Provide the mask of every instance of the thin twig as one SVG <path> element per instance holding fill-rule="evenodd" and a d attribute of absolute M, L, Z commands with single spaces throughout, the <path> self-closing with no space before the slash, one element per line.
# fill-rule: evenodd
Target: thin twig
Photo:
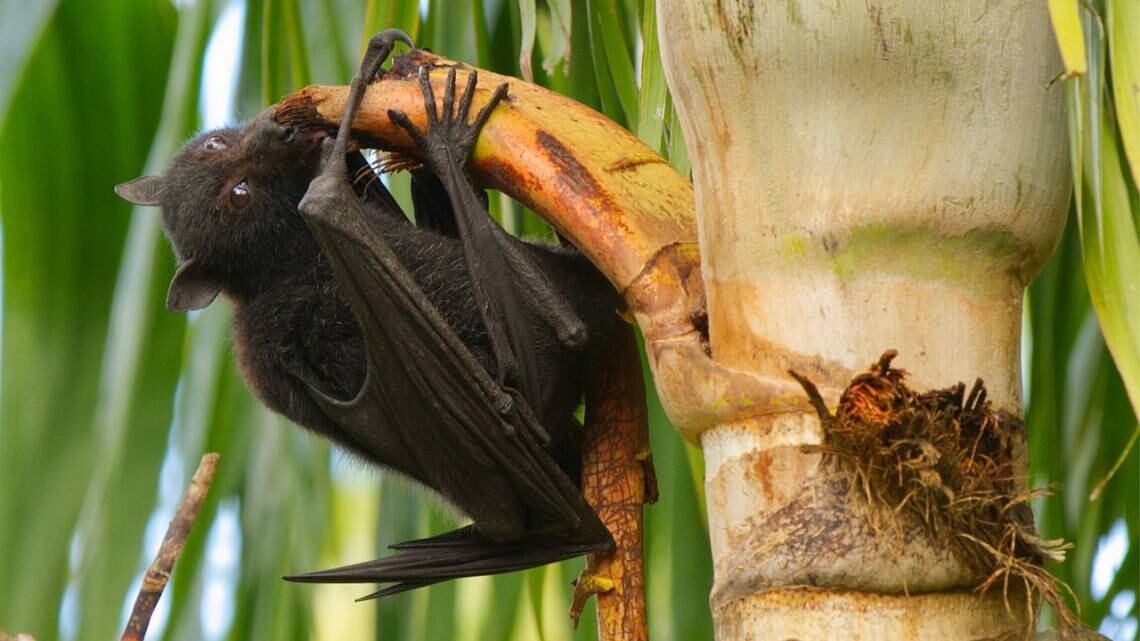
<path fill-rule="evenodd" d="M 144 576 L 129 619 L 120 641 L 142 641 L 157 603 L 162 594 L 171 574 L 174 565 L 180 555 L 203 501 L 214 478 L 219 457 L 218 453 L 208 453 L 203 456 L 177 511 L 169 526 L 156 557 Z"/>

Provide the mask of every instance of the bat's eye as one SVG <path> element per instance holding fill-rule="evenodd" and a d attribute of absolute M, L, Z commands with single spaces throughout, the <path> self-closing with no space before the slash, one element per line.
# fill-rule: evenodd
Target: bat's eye
<path fill-rule="evenodd" d="M 230 203 L 234 208 L 239 209 L 244 207 L 249 203 L 250 195 L 247 181 L 243 180 L 230 189 L 229 199 Z"/>
<path fill-rule="evenodd" d="M 218 135 L 214 135 L 207 138 L 202 145 L 204 150 L 211 151 L 216 151 L 228 149 L 228 144 L 222 136 Z"/>

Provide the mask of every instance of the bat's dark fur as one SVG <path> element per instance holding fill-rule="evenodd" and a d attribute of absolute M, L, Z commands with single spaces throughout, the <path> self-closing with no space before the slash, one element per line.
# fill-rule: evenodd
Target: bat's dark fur
<path fill-rule="evenodd" d="M 297 207 L 321 169 L 321 132 L 299 132 L 276 123 L 268 111 L 240 129 L 220 129 L 197 136 L 179 151 L 163 178 L 147 177 L 119 186 L 118 192 L 133 203 L 161 205 L 164 225 L 181 265 L 172 283 L 167 305 L 179 310 L 203 308 L 220 292 L 234 304 L 234 343 L 244 379 L 267 406 L 374 463 L 392 467 L 432 487 L 468 514 L 491 514 L 473 527 L 404 552 L 412 568 L 379 560 L 366 572 L 325 575 L 325 580 L 400 580 L 392 591 L 417 587 L 443 578 L 495 572 L 531 566 L 609 545 L 604 529 L 584 528 L 590 535 L 574 535 L 572 526 L 562 536 L 518 500 L 480 494 L 463 485 L 465 475 L 423 474 L 421 467 L 390 457 L 341 424 L 315 400 L 310 387 L 334 399 L 351 400 L 365 381 L 368 356 L 361 327 L 345 297 L 332 264 Z M 524 252 L 551 281 L 585 325 L 590 340 L 585 349 L 568 349 L 528 297 L 521 297 L 511 314 L 527 325 L 535 343 L 512 348 L 533 350 L 538 374 L 536 398 L 526 398 L 549 440 L 542 448 L 576 486 L 579 480 L 578 429 L 573 413 L 581 398 L 587 362 L 617 319 L 618 295 L 576 250 L 521 242 Z M 499 361 L 478 308 L 460 239 L 411 224 L 396 210 L 377 179 L 354 189 L 364 216 L 374 225 L 422 292 L 491 378 L 497 378 Z M 566 543 L 545 553 L 537 533 L 546 528 Z M 414 550 L 455 548 L 436 557 L 426 570 Z M 425 219 L 454 220 L 455 213 L 445 210 L 422 213 Z M 346 157 L 352 171 L 370 171 L 355 152 Z M 416 202 L 448 203 L 446 194 L 433 194 Z M 442 184 L 429 174 L 421 183 L 439 189 Z M 487 476 L 489 495 L 503 480 Z M 432 416 L 422 416 L 423 430 L 433 429 Z M 365 429 L 386 430 L 380 422 Z"/>
<path fill-rule="evenodd" d="M 364 378 L 364 350 L 358 325 L 341 297 L 330 265 L 296 208 L 317 170 L 319 146 L 273 122 L 268 112 L 240 129 L 208 131 L 187 143 L 176 155 L 164 177 L 160 199 L 166 231 L 182 264 L 192 260 L 234 304 L 234 343 L 246 381 L 267 406 L 298 423 L 326 435 L 375 462 L 383 464 L 352 442 L 346 442 L 290 372 L 307 369 L 328 395 L 348 399 L 358 391 Z M 366 199 L 365 211 L 382 221 L 385 237 L 420 287 L 484 367 L 496 374 L 486 330 L 479 319 L 458 239 L 414 226 Z M 586 352 L 564 349 L 550 330 L 541 329 L 534 349 L 544 373 L 544 406 L 535 408 L 554 441 L 564 442 L 567 422 L 580 399 Z M 599 338 L 613 321 L 618 301 L 602 278 L 576 251 L 555 246 L 527 244 L 534 257 L 567 288 L 568 297 Z M 229 187 L 243 178 L 250 194 L 248 204 L 237 210 L 229 201 Z M 228 149 L 209 151 L 202 148 L 206 141 L 221 136 Z"/>

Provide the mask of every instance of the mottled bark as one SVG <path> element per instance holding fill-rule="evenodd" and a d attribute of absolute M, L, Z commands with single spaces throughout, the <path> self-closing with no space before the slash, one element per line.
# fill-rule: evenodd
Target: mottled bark
<path fill-rule="evenodd" d="M 622 325 L 616 332 L 594 366 L 586 397 L 586 426 L 583 447 L 583 492 L 588 502 L 597 512 L 613 536 L 616 546 L 610 553 L 589 555 L 586 568 L 577 579 L 571 613 L 576 622 L 590 594 L 596 594 L 599 641 L 646 641 L 648 637 L 645 603 L 643 560 L 643 503 L 656 501 L 657 492 L 649 446 L 646 402 L 641 363 L 632 327 Z"/>

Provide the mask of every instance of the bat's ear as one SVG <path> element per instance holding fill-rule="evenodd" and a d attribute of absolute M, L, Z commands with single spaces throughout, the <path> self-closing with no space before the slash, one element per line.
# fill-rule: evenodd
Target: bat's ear
<path fill-rule="evenodd" d="M 207 273 L 206 269 L 193 259 L 189 259 L 180 266 L 171 281 L 166 302 L 167 308 L 172 311 L 183 312 L 205 308 L 216 298 L 222 287 L 221 282 Z"/>
<path fill-rule="evenodd" d="M 163 178 L 158 176 L 144 176 L 116 185 L 114 189 L 117 195 L 127 201 L 139 206 L 156 206 L 160 205 L 159 197 L 163 187 Z"/>

